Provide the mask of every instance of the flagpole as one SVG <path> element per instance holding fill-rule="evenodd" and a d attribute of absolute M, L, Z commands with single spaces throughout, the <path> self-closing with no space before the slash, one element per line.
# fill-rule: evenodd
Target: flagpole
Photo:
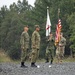
<path fill-rule="evenodd" d="M 58 24 L 59 22 L 59 18 L 60 12 L 60 8 L 58 8 Z M 59 44 L 58 43 L 58 40 L 55 40 L 55 45 Z M 55 26 L 58 27 L 58 26 L 59 25 Z M 55 35 L 57 36 L 57 34 Z M 57 38 L 58 37 L 56 37 L 56 38 Z"/>
<path fill-rule="evenodd" d="M 58 8 L 58 23 L 59 25 L 60 15 L 60 8 Z M 59 41 L 60 39 L 60 34 L 59 36 Z"/>
<path fill-rule="evenodd" d="M 58 19 L 59 21 L 60 9 L 60 8 L 58 8 Z"/>

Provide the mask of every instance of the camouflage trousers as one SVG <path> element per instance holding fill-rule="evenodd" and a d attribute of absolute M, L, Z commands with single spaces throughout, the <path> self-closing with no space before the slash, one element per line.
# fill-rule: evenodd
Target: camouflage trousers
<path fill-rule="evenodd" d="M 39 49 L 32 49 L 31 58 L 31 62 L 34 62 L 35 63 L 39 56 Z"/>
<path fill-rule="evenodd" d="M 54 56 L 54 47 L 47 47 L 46 50 L 46 55 L 45 53 L 46 58 L 51 59 L 52 60 Z"/>
<path fill-rule="evenodd" d="M 64 52 L 65 46 L 58 46 L 56 50 L 56 56 L 58 59 L 62 59 L 64 56 Z"/>
<path fill-rule="evenodd" d="M 29 56 L 29 49 L 22 49 L 21 54 L 21 62 L 25 62 Z"/>

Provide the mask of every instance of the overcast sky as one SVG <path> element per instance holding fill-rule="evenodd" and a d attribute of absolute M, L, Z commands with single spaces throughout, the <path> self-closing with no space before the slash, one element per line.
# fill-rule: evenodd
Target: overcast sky
<path fill-rule="evenodd" d="M 8 8 L 10 5 L 11 3 L 12 5 L 14 1 L 16 4 L 18 0 L 0 0 L 0 9 L 3 5 L 7 5 Z M 35 0 L 27 0 L 29 4 L 31 4 L 33 7 L 34 5 Z M 21 1 L 23 0 L 19 0 Z"/>

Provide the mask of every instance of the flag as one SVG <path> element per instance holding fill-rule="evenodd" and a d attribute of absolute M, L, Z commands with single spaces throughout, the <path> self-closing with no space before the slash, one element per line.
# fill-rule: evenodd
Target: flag
<path fill-rule="evenodd" d="M 58 43 L 60 40 L 60 36 L 62 25 L 61 24 L 61 20 L 59 18 L 58 23 L 56 27 L 56 34 L 55 39 L 55 43 Z"/>
<path fill-rule="evenodd" d="M 47 6 L 47 17 L 46 28 L 46 36 L 50 36 L 49 35 L 51 31 L 51 24 L 49 14 L 49 10 Z"/>

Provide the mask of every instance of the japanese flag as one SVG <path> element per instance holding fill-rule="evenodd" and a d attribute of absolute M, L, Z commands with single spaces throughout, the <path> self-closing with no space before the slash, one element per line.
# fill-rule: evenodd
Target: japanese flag
<path fill-rule="evenodd" d="M 46 36 L 50 36 L 49 35 L 51 31 L 51 24 L 49 14 L 49 10 L 47 6 L 47 17 L 46 28 Z"/>

